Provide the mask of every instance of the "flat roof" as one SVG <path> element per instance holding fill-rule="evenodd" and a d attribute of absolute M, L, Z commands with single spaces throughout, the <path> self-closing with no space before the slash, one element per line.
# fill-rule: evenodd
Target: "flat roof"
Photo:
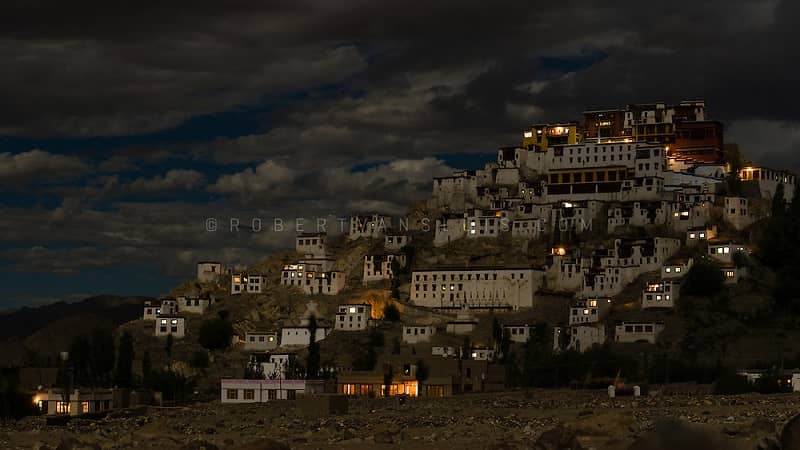
<path fill-rule="evenodd" d="M 494 270 L 541 270 L 543 269 L 527 266 L 471 266 L 467 267 L 459 266 L 440 266 L 442 267 L 426 268 L 415 268 L 411 270 L 414 272 L 423 272 L 446 271 L 471 271 Z"/>

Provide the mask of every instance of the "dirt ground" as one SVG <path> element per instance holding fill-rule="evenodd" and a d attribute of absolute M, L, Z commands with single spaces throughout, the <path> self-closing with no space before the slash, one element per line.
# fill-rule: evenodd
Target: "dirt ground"
<path fill-rule="evenodd" d="M 105 449 L 211 450 L 218 449 L 351 449 L 417 448 L 449 450 L 457 449 L 631 449 L 642 450 L 667 448 L 712 450 L 721 449 L 781 449 L 780 434 L 785 422 L 800 412 L 800 395 L 686 396 L 665 396 L 609 399 L 603 391 L 531 391 L 523 392 L 465 395 L 442 399 L 408 399 L 403 405 L 396 399 L 350 400 L 348 414 L 323 416 L 301 412 L 293 402 L 283 401 L 261 404 L 227 405 L 208 403 L 178 408 L 149 408 L 145 410 L 115 411 L 107 418 L 95 420 L 76 419 L 61 427 L 45 426 L 43 418 L 30 418 L 0 427 L 0 448 L 52 450 Z"/>

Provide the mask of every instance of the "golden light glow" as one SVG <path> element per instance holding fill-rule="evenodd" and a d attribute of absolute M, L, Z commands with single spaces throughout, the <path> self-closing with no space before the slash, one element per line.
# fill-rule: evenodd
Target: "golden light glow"
<path fill-rule="evenodd" d="M 554 247 L 553 249 L 552 247 L 551 253 L 552 255 L 565 256 L 566 254 L 566 248 L 562 247 Z"/>

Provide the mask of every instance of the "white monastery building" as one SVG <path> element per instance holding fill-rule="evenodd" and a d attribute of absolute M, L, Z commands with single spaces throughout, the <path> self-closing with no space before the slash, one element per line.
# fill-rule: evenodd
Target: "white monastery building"
<path fill-rule="evenodd" d="M 411 301 L 416 305 L 434 308 L 451 309 L 518 309 L 532 306 L 534 293 L 543 285 L 544 271 L 528 267 L 472 267 L 470 268 L 443 268 L 417 269 L 412 272 L 411 289 Z"/>
<path fill-rule="evenodd" d="M 338 311 L 335 317 L 335 322 L 334 329 L 340 331 L 360 331 L 367 328 L 371 315 L 371 305 L 367 304 L 345 304 L 339 306 Z"/>

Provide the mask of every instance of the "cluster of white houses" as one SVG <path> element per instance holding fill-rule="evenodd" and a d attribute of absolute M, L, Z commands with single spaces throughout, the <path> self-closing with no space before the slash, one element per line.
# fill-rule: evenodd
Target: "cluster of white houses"
<path fill-rule="evenodd" d="M 143 309 L 143 320 L 154 321 L 154 335 L 166 337 L 170 335 L 176 338 L 181 338 L 185 336 L 186 328 L 186 318 L 185 314 L 203 314 L 215 301 L 213 296 L 180 296 L 173 298 L 169 297 L 156 300 L 149 300 L 144 302 Z"/>

